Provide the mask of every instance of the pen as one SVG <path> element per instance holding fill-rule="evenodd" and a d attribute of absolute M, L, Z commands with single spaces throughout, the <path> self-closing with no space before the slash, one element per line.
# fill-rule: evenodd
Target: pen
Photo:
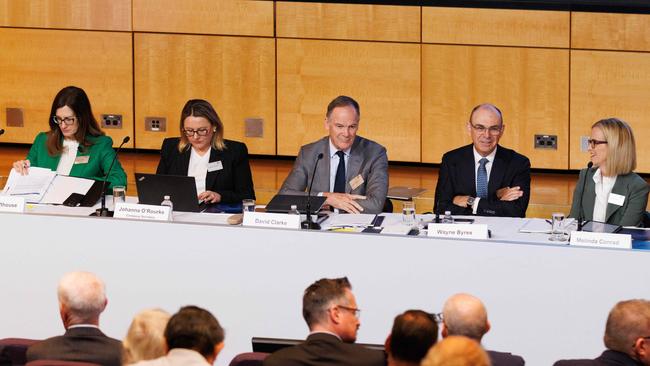
<path fill-rule="evenodd" d="M 546 219 L 545 221 L 552 226 L 552 222 L 550 220 Z"/>

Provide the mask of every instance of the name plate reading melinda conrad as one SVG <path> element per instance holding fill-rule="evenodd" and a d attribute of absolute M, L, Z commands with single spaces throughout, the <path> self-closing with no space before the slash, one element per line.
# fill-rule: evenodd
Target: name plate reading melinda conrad
<path fill-rule="evenodd" d="M 25 207 L 25 200 L 23 197 L 7 196 L 0 196 L 0 212 L 24 213 Z"/>
<path fill-rule="evenodd" d="M 245 212 L 243 219 L 243 226 L 266 227 L 281 228 L 296 229 L 300 229 L 300 223 L 301 215 L 293 215 L 277 213 L 253 212 Z"/>
<path fill-rule="evenodd" d="M 114 218 L 120 218 L 142 220 L 169 221 L 170 209 L 168 206 L 163 206 L 139 204 L 125 203 L 120 202 L 116 204 L 114 211 Z"/>
<path fill-rule="evenodd" d="M 427 232 L 429 237 L 459 238 L 468 239 L 466 238 L 475 239 L 488 239 L 488 228 L 486 224 L 445 224 L 429 223 Z"/>
<path fill-rule="evenodd" d="M 631 249 L 632 247 L 631 235 L 625 234 L 602 233 L 582 231 L 572 231 L 570 238 L 570 245 L 603 248 L 614 248 Z"/>

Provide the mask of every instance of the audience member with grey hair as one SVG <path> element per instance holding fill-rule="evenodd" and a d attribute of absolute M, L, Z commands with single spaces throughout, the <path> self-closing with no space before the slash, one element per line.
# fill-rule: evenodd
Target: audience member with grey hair
<path fill-rule="evenodd" d="M 610 312 L 607 320 L 604 338 L 604 343 L 607 349 L 598 357 L 592 360 L 563 360 L 556 362 L 554 366 L 623 365 L 650 365 L 650 301 L 637 299 L 618 302 Z"/>
<path fill-rule="evenodd" d="M 485 307 L 481 300 L 472 295 L 460 293 L 452 296 L 448 299 L 444 305 L 443 312 L 443 321 L 441 334 L 444 337 L 455 335 L 468 337 L 480 343 L 483 337 L 490 329 L 490 324 Z M 493 366 L 512 365 L 524 365 L 525 363 L 522 357 L 505 352 L 487 351 Z"/>
<path fill-rule="evenodd" d="M 120 341 L 107 337 L 99 328 L 99 319 L 107 304 L 104 282 L 93 274 L 88 272 L 72 272 L 64 275 L 58 287 L 59 311 L 63 325 L 66 330 L 65 334 L 47 339 L 32 346 L 28 349 L 27 356 L 28 361 L 43 360 L 43 359 L 94 363 L 106 366 L 121 365 L 122 345 Z"/>

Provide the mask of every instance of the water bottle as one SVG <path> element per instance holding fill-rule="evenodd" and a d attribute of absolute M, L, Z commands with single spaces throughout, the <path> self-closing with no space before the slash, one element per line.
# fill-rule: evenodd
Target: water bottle
<path fill-rule="evenodd" d="M 445 211 L 442 219 L 442 223 L 449 224 L 453 224 L 454 222 L 453 216 L 452 216 L 450 211 Z"/>
<path fill-rule="evenodd" d="M 160 205 L 163 206 L 167 206 L 170 208 L 169 213 L 169 221 L 173 221 L 173 203 L 171 200 L 169 195 L 165 195 L 163 200 Z"/>
<path fill-rule="evenodd" d="M 300 215 L 300 213 L 297 209 L 297 205 L 291 205 L 290 209 L 288 213 L 290 215 Z"/>

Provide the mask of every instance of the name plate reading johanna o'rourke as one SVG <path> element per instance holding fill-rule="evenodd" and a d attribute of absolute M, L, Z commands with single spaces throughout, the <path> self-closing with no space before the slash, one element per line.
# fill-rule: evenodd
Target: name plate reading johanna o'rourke
<path fill-rule="evenodd" d="M 570 245 L 603 248 L 612 248 L 631 249 L 632 247 L 631 235 L 625 234 L 601 233 L 597 232 L 577 231 L 572 231 L 570 238 Z"/>
<path fill-rule="evenodd" d="M 25 207 L 25 201 L 23 197 L 10 196 L 0 196 L 0 212 L 24 213 Z"/>
<path fill-rule="evenodd" d="M 301 215 L 293 215 L 277 213 L 253 212 L 245 212 L 243 219 L 243 226 L 266 227 L 278 228 L 299 229 L 301 226 L 300 221 Z"/>
<path fill-rule="evenodd" d="M 115 204 L 114 214 L 113 218 L 119 218 L 143 220 L 168 221 L 170 216 L 170 208 L 166 206 L 148 205 L 142 204 L 124 203 L 120 202 Z"/>
<path fill-rule="evenodd" d="M 466 239 L 488 239 L 488 228 L 486 224 L 449 224 L 429 223 L 427 233 L 429 237 L 459 238 Z"/>

